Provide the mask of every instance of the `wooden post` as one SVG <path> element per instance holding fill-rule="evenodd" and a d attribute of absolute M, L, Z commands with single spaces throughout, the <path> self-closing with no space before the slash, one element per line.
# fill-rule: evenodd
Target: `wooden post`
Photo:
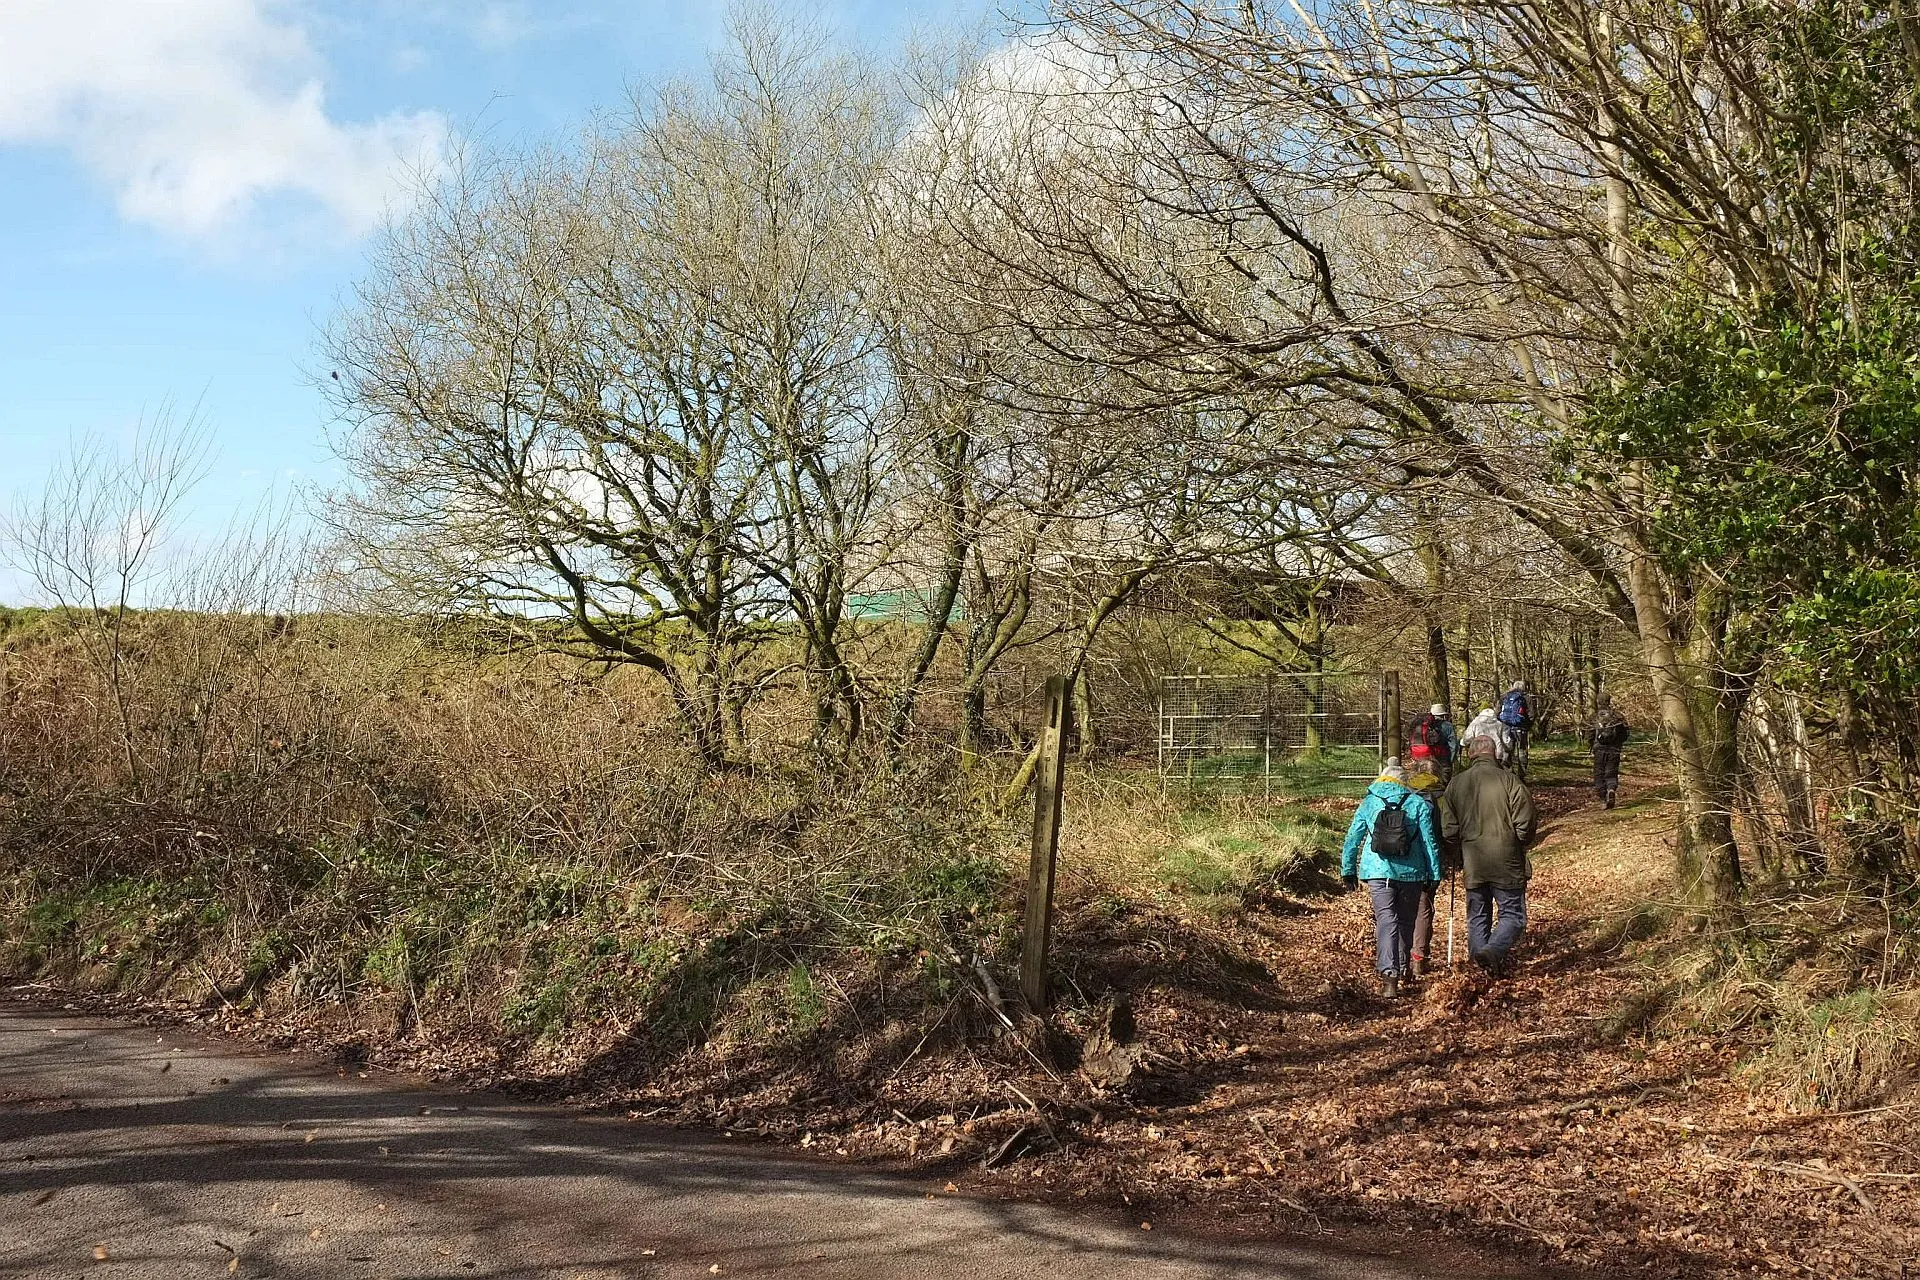
<path fill-rule="evenodd" d="M 1272 747 L 1274 704 L 1274 684 L 1272 674 L 1267 674 L 1264 681 L 1264 699 L 1262 719 L 1264 799 L 1272 801 Z"/>
<path fill-rule="evenodd" d="M 1037 1014 L 1045 1012 L 1048 1001 L 1048 957 L 1054 880 L 1062 812 L 1065 752 L 1068 734 L 1073 678 L 1057 675 L 1047 680 L 1047 715 L 1040 748 L 1039 766 L 1035 781 L 1035 803 L 1030 869 L 1021 965 L 1021 987 L 1028 1007 Z"/>
<path fill-rule="evenodd" d="M 1389 757 L 1401 757 L 1404 764 L 1404 727 L 1402 722 L 1400 673 L 1395 670 L 1386 673 L 1386 697 L 1385 754 Z"/>
<path fill-rule="evenodd" d="M 1380 759 L 1380 764 L 1383 770 L 1390 752 L 1390 735 L 1387 704 L 1388 675 L 1384 671 L 1380 673 L 1376 697 L 1376 719 L 1378 727 L 1378 744 Z"/>

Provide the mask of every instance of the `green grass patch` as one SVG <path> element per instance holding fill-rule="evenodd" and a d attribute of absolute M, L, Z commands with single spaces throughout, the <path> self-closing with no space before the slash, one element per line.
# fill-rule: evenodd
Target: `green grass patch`
<path fill-rule="evenodd" d="M 1206 908 L 1225 909 L 1241 904 L 1250 896 L 1265 892 L 1309 893 L 1324 890 L 1331 882 L 1330 872 L 1344 830 L 1339 820 L 1308 809 L 1288 806 L 1265 813 L 1225 813 L 1215 810 L 1189 810 L 1178 816 L 1176 841 L 1159 852 L 1156 870 L 1169 889 Z"/>

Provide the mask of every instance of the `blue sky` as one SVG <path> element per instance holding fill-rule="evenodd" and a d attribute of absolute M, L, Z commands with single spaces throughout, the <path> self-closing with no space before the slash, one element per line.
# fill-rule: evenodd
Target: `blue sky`
<path fill-rule="evenodd" d="M 327 406 L 308 381 L 318 328 L 360 273 L 367 236 L 405 185 L 405 172 L 463 137 L 501 145 L 571 133 L 595 109 L 621 106 L 629 87 L 700 71 L 725 28 L 723 2 L 660 0 L 3 0 L 0 4 L 0 389 L 0 502 L 36 489 L 75 435 L 122 439 L 168 404 L 197 412 L 213 438 L 214 468 L 195 496 L 194 523 L 215 526 L 277 486 L 325 484 L 338 478 L 326 448 Z M 918 31 L 998 25 L 996 0 L 852 0 L 802 5 L 782 2 L 771 7 L 823 21 L 845 41 L 885 49 Z M 0 602 L 19 598 L 17 586 L 0 571 Z"/>

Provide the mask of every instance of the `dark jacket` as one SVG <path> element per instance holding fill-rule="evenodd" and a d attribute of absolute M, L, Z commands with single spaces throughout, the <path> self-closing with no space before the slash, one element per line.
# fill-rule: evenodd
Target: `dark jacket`
<path fill-rule="evenodd" d="M 1469 889 L 1487 884 L 1521 888 L 1532 874 L 1526 850 L 1536 836 L 1537 813 L 1530 792 L 1520 779 L 1490 759 L 1480 758 L 1456 775 L 1446 790 L 1441 807 L 1444 840 L 1450 852 L 1456 851 Z"/>
<path fill-rule="evenodd" d="M 1618 749 L 1626 744 L 1630 731 L 1629 724 L 1619 711 L 1610 707 L 1597 711 L 1589 742 L 1596 748 L 1607 748 Z"/>

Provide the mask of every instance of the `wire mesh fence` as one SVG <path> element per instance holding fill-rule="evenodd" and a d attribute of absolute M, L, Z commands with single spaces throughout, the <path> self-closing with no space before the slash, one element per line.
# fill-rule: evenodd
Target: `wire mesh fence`
<path fill-rule="evenodd" d="M 1034 743 L 1045 718 L 1045 688 L 1048 670 L 1044 667 L 1011 666 L 995 671 L 969 689 L 952 679 L 930 679 L 922 691 L 915 723 L 928 740 L 954 744 L 968 738 L 976 751 L 1022 754 Z M 1076 709 L 1070 741 L 1077 752 L 1089 741 L 1103 758 L 1141 759 L 1155 749 L 1158 702 L 1158 678 L 1120 670 L 1116 664 L 1088 661 L 1076 686 Z"/>
<path fill-rule="evenodd" d="M 1384 685 L 1378 676 L 1276 674 L 1268 676 L 1181 675 L 1160 678 L 1158 706 L 1158 764 L 1163 783 L 1191 788 L 1272 793 L 1275 779 L 1304 758 L 1317 755 L 1350 761 L 1355 769 L 1370 768 L 1383 753 L 1386 718 Z M 1359 771 L 1339 776 L 1373 776 Z"/>

